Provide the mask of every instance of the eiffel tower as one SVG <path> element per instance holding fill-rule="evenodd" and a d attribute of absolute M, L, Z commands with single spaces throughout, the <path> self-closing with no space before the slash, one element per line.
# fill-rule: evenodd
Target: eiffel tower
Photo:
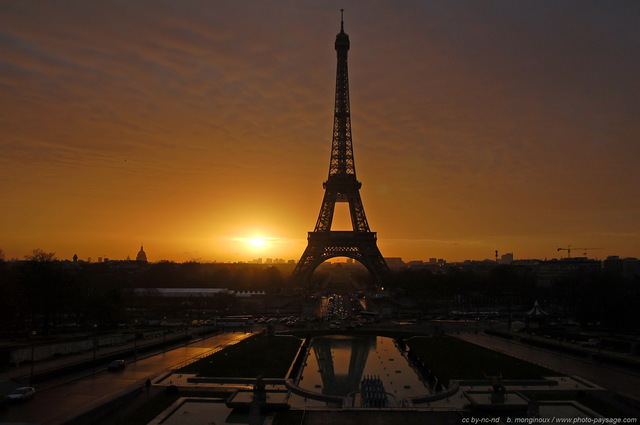
<path fill-rule="evenodd" d="M 325 192 L 320 211 L 314 231 L 308 233 L 308 245 L 297 264 L 292 276 L 297 284 L 306 288 L 313 272 L 322 262 L 334 257 L 346 257 L 354 259 L 366 267 L 373 279 L 376 289 L 381 286 L 388 271 L 388 267 L 376 244 L 376 233 L 370 230 L 365 214 L 360 194 L 361 183 L 357 180 L 356 175 L 352 143 L 347 59 L 350 46 L 349 37 L 344 31 L 344 21 L 341 17 L 341 32 L 336 36 L 335 47 L 337 54 L 337 67 L 335 101 L 332 145 L 328 179 L 323 184 Z M 331 231 L 336 202 L 348 202 L 353 231 Z"/>

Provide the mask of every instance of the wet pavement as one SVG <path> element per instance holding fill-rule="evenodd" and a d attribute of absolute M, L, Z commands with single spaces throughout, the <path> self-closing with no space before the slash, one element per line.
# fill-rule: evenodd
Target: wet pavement
<path fill-rule="evenodd" d="M 122 372 L 109 373 L 103 370 L 75 380 L 41 388 L 36 387 L 37 393 L 34 400 L 18 405 L 11 406 L 0 413 L 0 423 L 35 423 L 45 425 L 61 424 L 80 414 L 123 394 L 141 388 L 147 378 L 156 379 L 172 369 L 212 351 L 237 342 L 252 334 L 235 332 L 215 335 L 166 352 L 130 363 Z"/>

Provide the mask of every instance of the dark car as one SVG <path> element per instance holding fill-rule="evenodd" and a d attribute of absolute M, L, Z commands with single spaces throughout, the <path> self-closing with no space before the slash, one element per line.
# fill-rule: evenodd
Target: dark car
<path fill-rule="evenodd" d="M 118 371 L 125 369 L 126 364 L 124 360 L 114 360 L 108 365 L 107 369 L 109 372 L 113 372 Z"/>
<path fill-rule="evenodd" d="M 36 390 L 32 387 L 21 387 L 14 390 L 9 394 L 5 398 L 10 402 L 19 402 L 28 400 L 33 398 Z"/>

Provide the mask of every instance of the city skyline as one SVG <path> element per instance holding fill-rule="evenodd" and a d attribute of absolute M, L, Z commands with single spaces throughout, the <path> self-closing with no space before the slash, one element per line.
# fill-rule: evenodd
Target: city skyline
<path fill-rule="evenodd" d="M 345 8 L 345 29 L 351 40 L 349 66 L 354 149 L 364 206 L 384 257 L 401 257 L 406 261 L 439 258 L 454 262 L 513 252 L 516 258 L 561 258 L 558 247 L 599 247 L 588 256 L 639 257 L 640 189 L 637 184 L 639 87 L 636 25 L 640 8 L 635 2 L 486 2 L 437 2 L 390 5 L 384 2 L 281 2 L 276 6 L 253 2 L 36 2 L 4 1 L 0 33 L 3 136 L 0 142 L 0 193 L 4 205 L 0 227 L 0 247 L 8 258 L 23 258 L 38 247 L 61 258 L 132 258 L 142 242 L 151 251 L 150 260 L 246 261 L 259 257 L 299 259 L 317 216 L 329 161 L 335 75 L 334 38 L 340 28 L 340 9 Z"/>

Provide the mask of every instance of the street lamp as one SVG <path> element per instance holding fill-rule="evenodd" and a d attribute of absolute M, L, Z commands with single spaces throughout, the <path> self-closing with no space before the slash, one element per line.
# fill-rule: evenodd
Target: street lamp
<path fill-rule="evenodd" d="M 36 331 L 34 330 L 30 332 L 31 340 L 31 358 L 30 373 L 29 386 L 33 386 L 34 365 L 34 359 L 35 341 Z"/>
<path fill-rule="evenodd" d="M 137 360 L 137 333 L 134 329 L 134 362 L 138 361 Z"/>
<path fill-rule="evenodd" d="M 185 345 L 186 347 L 189 343 L 189 315 L 187 312 L 186 316 L 185 325 Z"/>
<path fill-rule="evenodd" d="M 164 316 L 162 324 L 163 338 L 163 345 L 162 343 L 163 349 L 163 353 L 165 353 L 166 349 L 166 316 Z"/>
<path fill-rule="evenodd" d="M 93 370 L 95 373 L 96 365 L 96 358 L 97 352 L 96 354 L 98 342 L 97 335 L 97 323 L 94 323 L 93 326 Z"/>

